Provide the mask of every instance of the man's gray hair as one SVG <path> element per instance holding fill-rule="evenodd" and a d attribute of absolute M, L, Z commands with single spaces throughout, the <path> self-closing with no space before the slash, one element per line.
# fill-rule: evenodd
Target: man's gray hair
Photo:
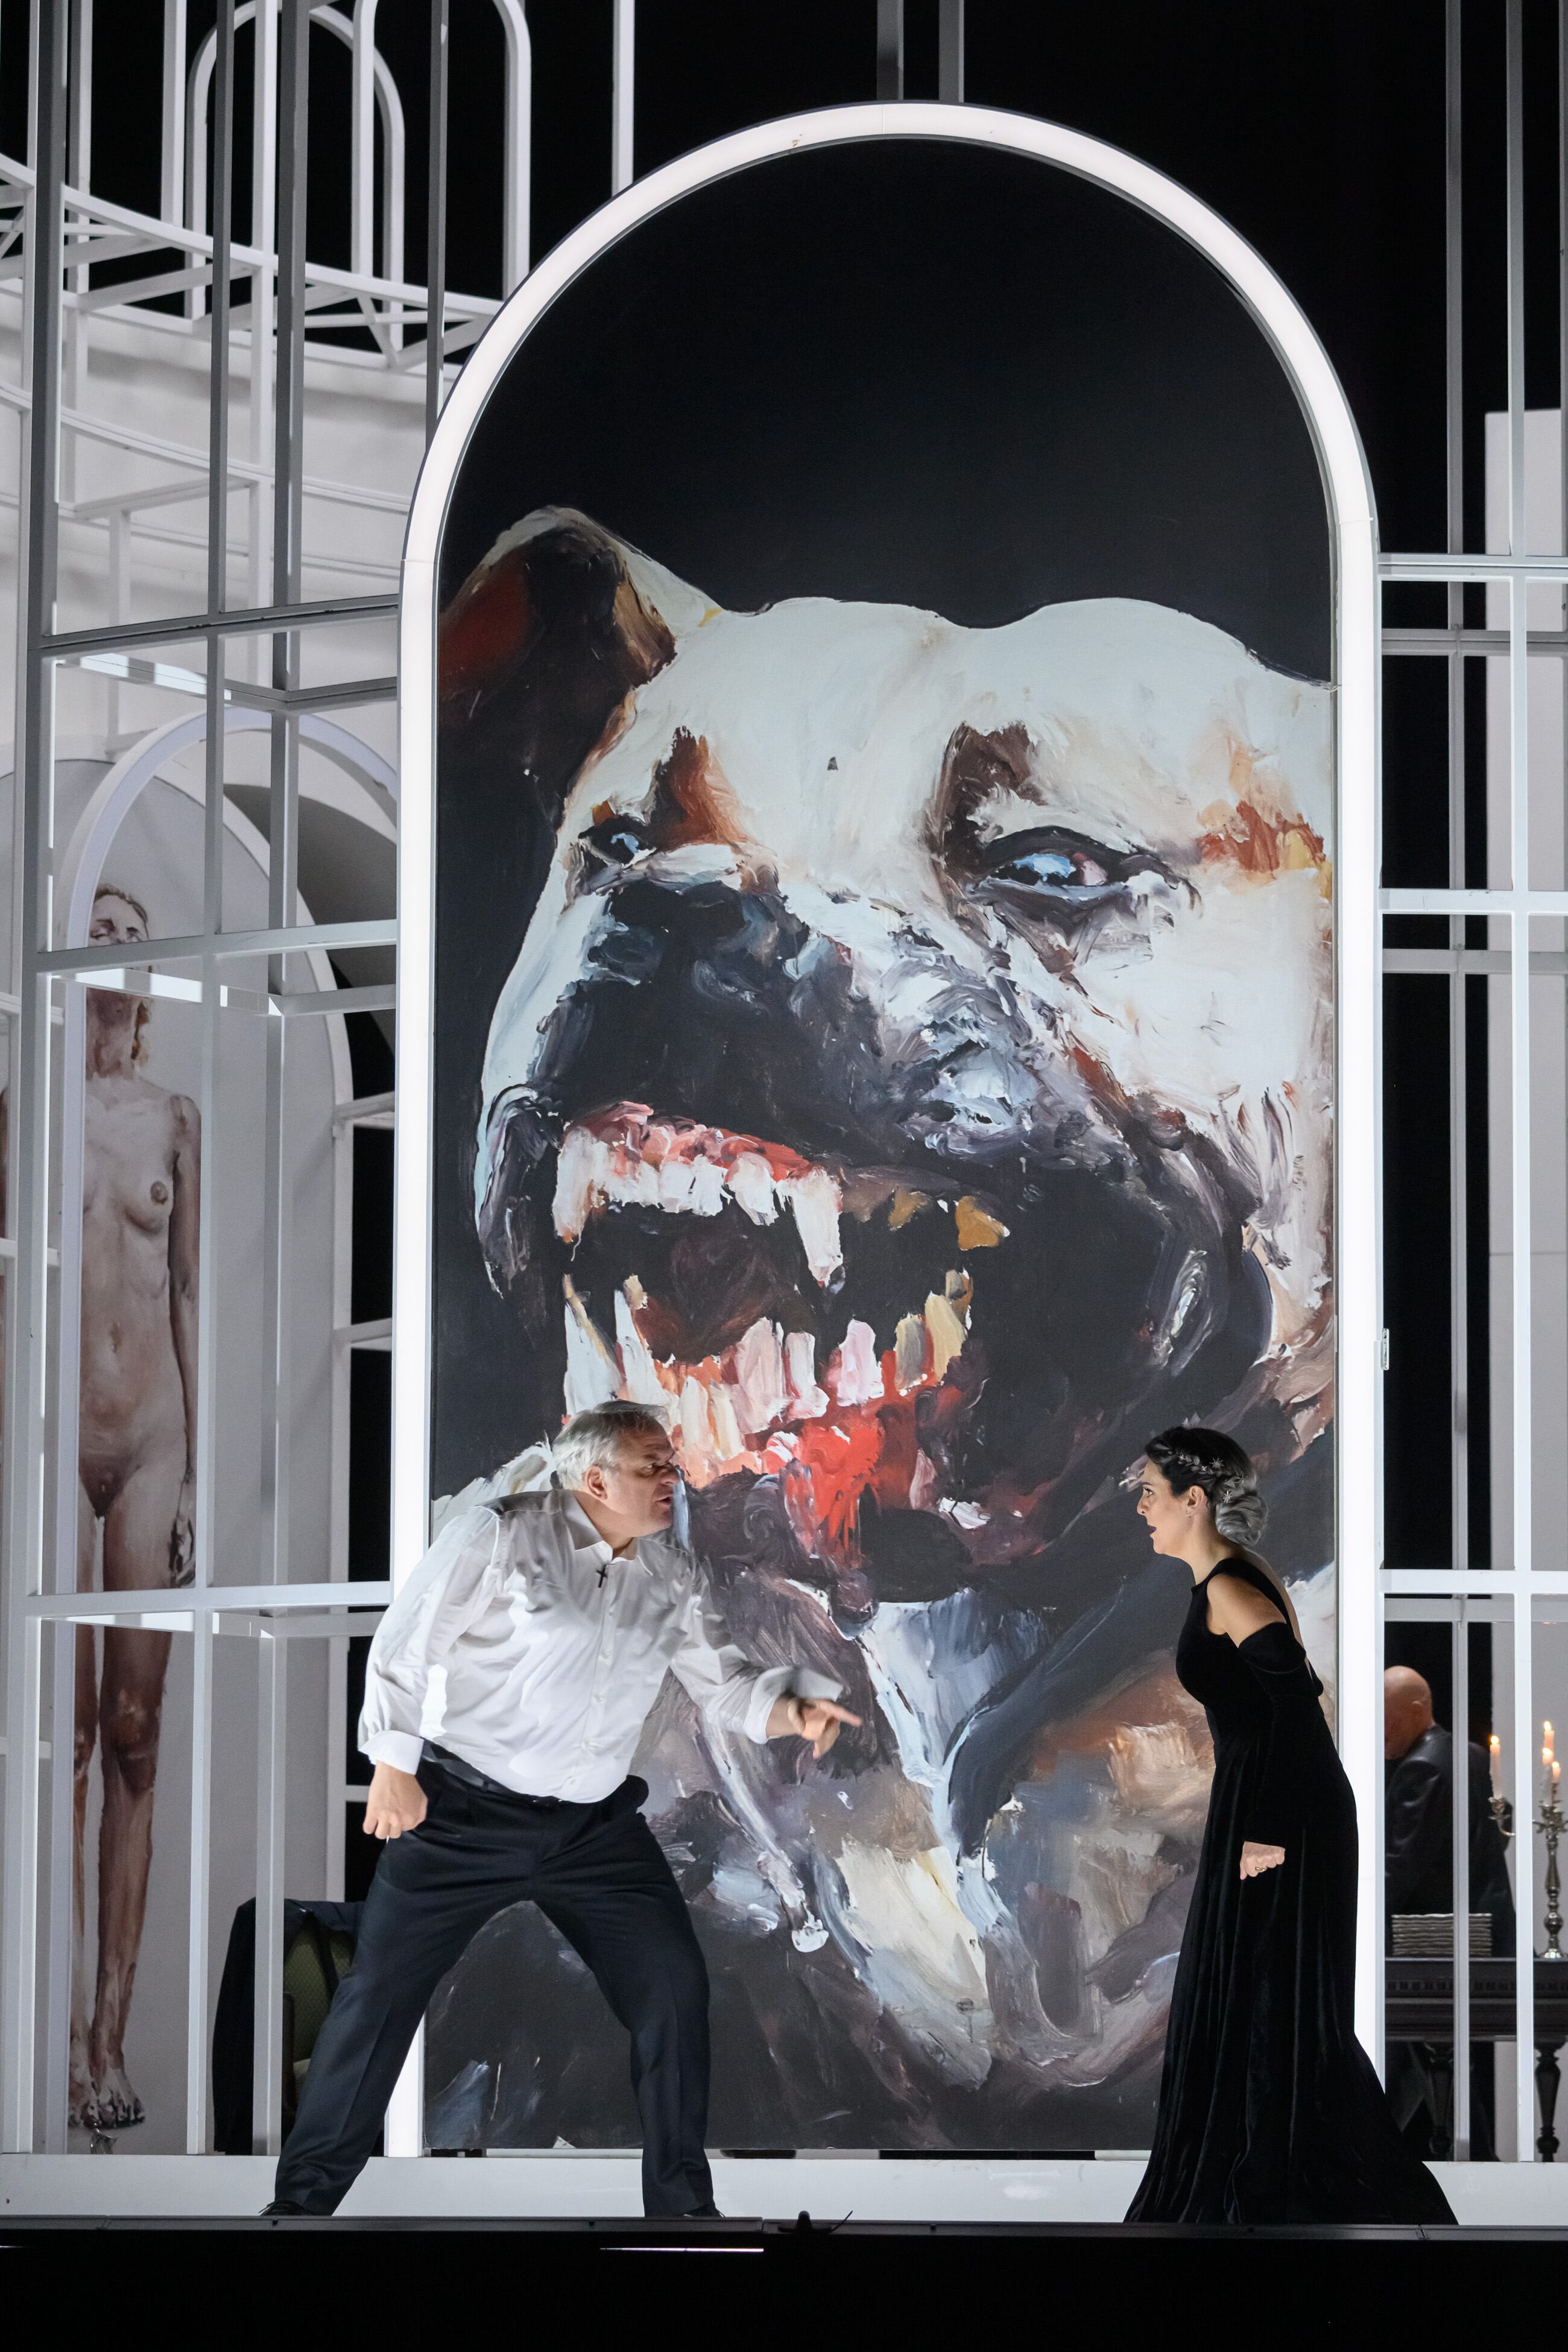
<path fill-rule="evenodd" d="M 568 1418 L 552 1444 L 552 1462 L 557 1486 L 569 1490 L 582 1486 L 590 1467 L 612 1463 L 627 1436 L 668 1438 L 668 1433 L 662 1416 L 652 1407 L 626 1402 L 612 1402 L 579 1412 Z"/>

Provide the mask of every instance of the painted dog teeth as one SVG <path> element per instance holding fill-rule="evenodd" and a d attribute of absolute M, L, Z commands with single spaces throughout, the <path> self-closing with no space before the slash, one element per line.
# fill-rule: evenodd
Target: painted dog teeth
<path fill-rule="evenodd" d="M 826 1419 L 840 1431 L 863 1412 L 940 1381 L 965 1345 L 971 1287 L 967 1276 L 950 1271 L 942 1293 L 928 1296 L 923 1312 L 899 1318 L 891 1349 L 879 1355 L 872 1327 L 854 1318 L 817 1379 L 816 1338 L 808 1331 L 784 1332 L 769 1317 L 759 1317 L 722 1355 L 694 1363 L 656 1358 L 640 1320 L 651 1303 L 637 1276 L 629 1275 L 614 1294 L 615 1339 L 608 1339 L 569 1276 L 563 1281 L 567 1358 L 565 1402 L 569 1412 L 616 1398 L 650 1405 L 679 1434 L 685 1475 L 699 1486 L 738 1469 L 778 1469 L 802 1454 L 807 1424 Z"/>
<path fill-rule="evenodd" d="M 927 1347 L 927 1328 L 923 1317 L 910 1315 L 900 1319 L 896 1328 L 894 1350 L 895 1384 L 900 1394 L 905 1394 L 922 1384 L 926 1370 Z"/>
<path fill-rule="evenodd" d="M 555 1230 L 563 1241 L 576 1242 L 593 1215 L 608 1208 L 652 1208 L 668 1214 L 716 1216 L 731 1199 L 753 1223 L 771 1226 L 784 1208 L 792 1215 L 811 1275 L 826 1287 L 843 1267 L 839 1226 L 841 1191 L 837 1178 L 784 1147 L 684 1119 L 656 1118 L 642 1106 L 626 1105 L 568 1126 L 560 1147 L 552 1213 Z"/>
<path fill-rule="evenodd" d="M 682 1445 L 687 1461 L 707 1465 L 713 1460 L 718 1451 L 706 1383 L 689 1372 L 682 1381 L 679 1392 L 679 1417 Z"/>
<path fill-rule="evenodd" d="M 620 1394 L 622 1373 L 615 1349 L 595 1325 L 569 1276 L 564 1280 L 566 1363 L 564 1399 L 568 1414 L 607 1402 Z"/>
<path fill-rule="evenodd" d="M 871 1324 L 853 1318 L 818 1371 L 816 1337 L 759 1315 L 721 1354 L 689 1363 L 659 1355 L 647 1291 L 637 1275 L 628 1273 L 613 1294 L 614 1339 L 604 1330 L 569 1276 L 563 1282 L 569 1412 L 617 1397 L 652 1406 L 678 1429 L 685 1474 L 698 1486 L 743 1468 L 755 1473 L 812 1459 L 809 1424 L 826 1421 L 829 1458 L 852 1421 L 881 1412 L 943 1378 L 967 1341 L 972 1285 L 967 1274 L 950 1269 L 940 1290 L 897 1320 L 890 1348 L 883 1354 Z M 755 1226 L 770 1226 L 788 1213 L 815 1282 L 826 1290 L 842 1272 L 841 1215 L 864 1216 L 890 1199 L 900 1224 L 933 1202 L 887 1176 L 849 1174 L 842 1180 L 781 1146 L 624 1103 L 566 1128 L 558 1156 L 553 1223 L 563 1240 L 574 1243 L 594 1215 L 609 1209 L 636 1208 L 679 1215 L 717 1216 L 731 1201 Z M 1006 1229 L 966 1196 L 958 1209 L 960 1251 L 995 1246 Z"/>
<path fill-rule="evenodd" d="M 772 1224 L 778 1215 L 778 1203 L 772 1170 L 760 1153 L 742 1150 L 729 1168 L 727 1178 L 728 1190 L 744 1213 L 756 1224 Z"/>
<path fill-rule="evenodd" d="M 967 1276 L 951 1271 L 946 1276 L 943 1295 L 930 1294 L 925 1303 L 924 1320 L 931 1349 L 931 1370 L 932 1378 L 942 1380 L 950 1363 L 961 1354 L 967 1336 L 969 1305 L 973 1288 Z"/>
<path fill-rule="evenodd" d="M 826 1170 L 813 1169 L 800 1179 L 784 1179 L 778 1190 L 793 1214 L 807 1265 L 819 1286 L 826 1286 L 842 1268 L 843 1259 L 839 1231 L 840 1194 L 838 1184 Z"/>
<path fill-rule="evenodd" d="M 552 1221 L 562 1240 L 576 1242 L 593 1215 L 612 1208 L 645 1208 L 676 1215 L 717 1216 L 731 1200 L 757 1226 L 773 1225 L 783 1209 L 792 1216 L 806 1264 L 819 1287 L 829 1288 L 844 1267 L 840 1222 L 847 1206 L 860 1218 L 885 1203 L 893 1231 L 931 1205 L 931 1195 L 902 1186 L 894 1177 L 850 1172 L 841 1178 L 780 1145 L 678 1118 L 657 1118 L 642 1106 L 624 1104 L 566 1128 L 558 1156 Z M 968 1195 L 941 1205 L 956 1218 L 960 1251 L 994 1247 L 1007 1237 L 1008 1227 Z"/>
<path fill-rule="evenodd" d="M 630 1401 L 667 1410 L 670 1401 L 652 1355 L 637 1325 L 635 1310 L 646 1304 L 646 1294 L 640 1282 L 633 1276 L 616 1292 L 616 1329 L 621 1364 L 621 1395 Z"/>
<path fill-rule="evenodd" d="M 877 1400 L 886 1393 L 873 1329 L 861 1320 L 850 1320 L 842 1345 L 830 1360 L 827 1374 L 830 1390 L 837 1404 L 847 1407 Z"/>
<path fill-rule="evenodd" d="M 709 1402 L 715 1440 L 715 1451 L 720 1462 L 725 1464 L 738 1460 L 747 1450 L 729 1391 L 721 1379 L 713 1378 L 708 1383 Z"/>
<path fill-rule="evenodd" d="M 766 1318 L 759 1318 L 744 1332 L 734 1351 L 734 1385 L 742 1426 L 749 1434 L 764 1432 L 787 1411 L 789 1402 L 784 1357 L 777 1327 Z"/>
<path fill-rule="evenodd" d="M 800 1420 L 821 1417 L 827 1411 L 828 1400 L 826 1391 L 816 1382 L 815 1366 L 816 1340 L 811 1332 L 796 1331 L 786 1335 L 784 1350 L 792 1417 Z"/>

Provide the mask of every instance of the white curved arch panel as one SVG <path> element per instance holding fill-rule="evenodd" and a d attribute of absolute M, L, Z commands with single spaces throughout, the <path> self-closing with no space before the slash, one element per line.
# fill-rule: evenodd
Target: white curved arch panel
<path fill-rule="evenodd" d="M 405 541 L 401 619 L 400 1038 L 395 1294 L 393 1579 L 406 1578 L 426 1542 L 429 1502 L 428 1415 L 431 1377 L 431 1246 L 436 633 L 439 541 L 449 499 L 468 441 L 513 352 L 555 299 L 600 255 L 643 221 L 693 191 L 755 164 L 807 150 L 889 138 L 959 142 L 1036 159 L 1120 195 L 1178 234 L 1219 270 L 1269 343 L 1298 399 L 1320 459 L 1333 553 L 1333 667 L 1338 867 L 1336 907 L 1337 1103 L 1338 1545 L 1342 1753 L 1367 1820 L 1373 1820 L 1381 1762 L 1375 1584 L 1380 1555 L 1381 1326 L 1375 1145 L 1379 1110 L 1379 971 L 1375 898 L 1378 850 L 1376 522 L 1370 483 L 1353 418 L 1325 351 L 1300 308 L 1258 254 L 1201 200 L 1134 157 L 1061 126 L 977 108 L 903 104 L 828 110 L 754 128 L 685 156 L 616 196 L 561 245 L 505 304 L 448 396 L 416 488 Z M 1378 1937 L 1366 1933 L 1358 1962 L 1358 2026 L 1369 2043 L 1373 2036 Z M 1363 1840 L 1362 1896 L 1368 1926 L 1378 1917 L 1381 1877 L 1373 1840 Z M 395 2115 L 395 2145 L 412 2150 L 417 2114 L 405 2099 Z"/>
<path fill-rule="evenodd" d="M 164 763 L 206 737 L 205 709 L 171 721 L 151 732 L 121 757 L 100 782 L 61 857 L 57 895 L 57 922 L 62 927 L 58 945 L 74 945 L 85 942 L 93 898 L 110 846 L 129 808 Z M 396 804 L 397 772 L 372 748 L 336 722 L 314 714 L 303 714 L 298 721 L 301 737 L 370 791 Z M 272 714 L 238 705 L 225 709 L 226 735 L 268 731 L 272 724 Z"/>

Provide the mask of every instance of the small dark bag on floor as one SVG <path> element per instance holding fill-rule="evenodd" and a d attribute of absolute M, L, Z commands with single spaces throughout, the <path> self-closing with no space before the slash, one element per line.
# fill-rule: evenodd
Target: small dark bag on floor
<path fill-rule="evenodd" d="M 284 1992 L 282 2068 L 282 2137 L 286 2141 L 293 2124 L 300 2084 L 338 1983 L 352 1967 L 363 1904 L 315 1900 L 301 1902 L 285 1898 L 283 1936 Z M 238 1906 L 232 1927 L 217 2001 L 212 2047 L 212 2084 L 216 2151 L 229 2154 L 252 2154 L 256 1904 L 253 1897 Z"/>

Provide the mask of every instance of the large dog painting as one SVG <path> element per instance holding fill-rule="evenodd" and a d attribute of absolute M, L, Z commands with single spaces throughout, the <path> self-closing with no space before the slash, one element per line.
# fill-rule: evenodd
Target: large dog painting
<path fill-rule="evenodd" d="M 1187 1572 L 1152 1557 L 1125 1487 L 1150 1433 L 1187 1418 L 1232 1429 L 1258 1457 L 1273 1514 L 1266 1550 L 1289 1579 L 1320 1673 L 1333 1674 L 1332 806 L 1330 690 L 1219 620 L 1258 497 L 1238 492 L 1204 595 L 998 593 L 995 617 L 967 555 L 952 598 L 846 593 L 826 508 L 782 593 L 731 594 L 624 513 L 581 497 L 494 507 L 505 452 L 468 498 L 490 527 L 445 581 L 438 666 L 437 1505 L 540 1475 L 540 1444 L 569 1409 L 615 1395 L 657 1404 L 679 1443 L 691 1538 L 748 1652 L 832 1674 L 864 1722 L 825 1759 L 722 1738 L 667 1683 L 637 1765 L 714 1976 L 715 2145 L 942 2150 L 1146 2146 L 1172 1978 L 1208 1792 L 1207 1728 L 1173 1673 Z M 578 1963 L 527 1906 L 491 1923 L 437 2000 L 428 2043 L 426 2136 L 437 2146 L 628 2146 L 636 2137 L 620 2048 Z M 1178 310 L 1217 349 L 1225 289 L 1194 279 Z M 1028 191 L 1008 183 L 988 252 L 1026 234 Z M 605 347 L 622 362 L 639 281 L 627 263 Z M 1073 302 L 1061 293 L 1032 368 L 1047 383 Z M 766 288 L 776 308 L 804 237 L 795 219 Z M 542 360 L 510 415 L 541 435 Z M 643 256 L 661 322 L 690 316 Z M 897 257 L 841 305 L 860 320 Z M 979 298 L 954 263 L 954 316 Z M 1142 247 L 1127 283 L 1154 281 Z"/>
<path fill-rule="evenodd" d="M 1131 601 L 1066 604 L 985 632 L 916 611 L 802 598 L 759 614 L 729 614 L 581 514 L 541 512 L 505 533 L 447 613 L 441 669 L 450 724 L 521 739 L 539 695 L 613 694 L 563 806 L 549 876 L 490 1026 L 475 1151 L 474 1225 L 494 1282 L 561 1361 L 563 1412 L 618 1394 L 659 1405 L 678 1434 L 692 1528 L 743 1642 L 769 1662 L 803 1655 L 841 1677 L 868 1720 L 821 1768 L 714 1739 L 672 1690 L 647 1760 L 675 1843 L 694 1801 L 711 1837 L 710 1900 L 735 1910 L 742 1933 L 846 1960 L 888 2064 L 978 2085 L 999 2063 L 1073 2085 L 1104 2082 L 1157 2047 L 1185 1878 L 1175 1856 L 1204 1811 L 1205 1734 L 1158 1653 L 1170 1630 L 1163 1570 L 1099 1601 L 1092 1560 L 1147 1433 L 1183 1416 L 1226 1421 L 1283 1472 L 1324 1428 L 1331 1390 L 1329 762 L 1326 691 L 1269 671 L 1212 625 Z M 595 614 L 573 647 L 552 597 Z M 1058 1748 L 1080 1760 L 1064 1800 Z"/>

